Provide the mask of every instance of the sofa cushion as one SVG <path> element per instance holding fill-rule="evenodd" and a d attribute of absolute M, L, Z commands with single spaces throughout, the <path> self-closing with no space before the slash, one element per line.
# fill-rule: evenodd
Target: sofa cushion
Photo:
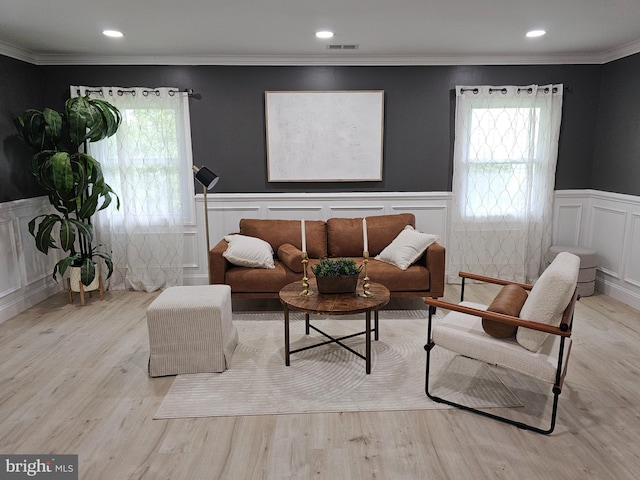
<path fill-rule="evenodd" d="M 273 250 L 270 244 L 259 238 L 241 235 L 228 235 L 223 238 L 228 242 L 228 246 L 223 255 L 229 262 L 235 265 L 244 267 L 274 269 Z"/>
<path fill-rule="evenodd" d="M 362 223 L 363 217 L 358 218 L 330 218 L 327 222 L 328 255 L 332 257 L 362 257 L 364 248 Z M 409 212 L 404 214 L 386 215 L 366 217 L 367 221 L 368 242 L 369 252 L 371 257 L 378 255 L 407 225 L 415 226 L 415 216 Z"/>
<path fill-rule="evenodd" d="M 302 248 L 301 233 L 301 222 L 297 220 L 257 219 L 240 219 L 240 234 L 261 238 L 270 244 L 274 251 L 277 251 L 282 244 L 287 243 L 291 244 L 300 249 Z M 319 221 L 307 220 L 305 223 L 307 250 L 310 258 L 318 258 L 327 257 L 327 228 L 325 222 Z"/>
<path fill-rule="evenodd" d="M 518 317 L 524 304 L 528 297 L 526 290 L 517 285 L 510 284 L 505 286 L 501 289 L 488 307 L 487 311 Z M 516 334 L 517 326 L 483 318 L 482 321 L 482 327 L 486 333 L 495 338 L 508 338 Z"/>
<path fill-rule="evenodd" d="M 278 248 L 277 255 L 281 262 L 288 268 L 292 271 L 298 273 L 303 273 L 302 255 L 302 251 L 296 247 L 288 243 L 284 243 Z"/>
<path fill-rule="evenodd" d="M 556 326 L 560 324 L 564 311 L 571 300 L 576 287 L 580 264 L 579 256 L 566 252 L 560 252 L 535 283 L 520 313 L 520 318 Z M 549 334 L 523 327 L 518 329 L 516 337 L 518 343 L 527 349 L 536 352 L 542 345 Z"/>
<path fill-rule="evenodd" d="M 232 293 L 249 293 L 254 294 L 279 292 L 283 287 L 292 282 L 301 280 L 301 274 L 293 272 L 284 266 L 279 260 L 275 260 L 275 269 L 265 269 L 258 272 L 254 269 L 239 267 L 232 267 L 227 270 L 225 277 L 225 283 L 231 286 Z"/>
<path fill-rule="evenodd" d="M 430 271 L 423 265 L 414 264 L 404 271 L 390 264 L 373 259 L 369 260 L 367 268 L 367 273 L 370 281 L 382 284 L 391 292 L 409 292 L 428 291 L 430 288 Z M 315 278 L 312 267 L 319 264 L 321 260 L 310 259 L 308 271 L 310 278 Z M 354 256 L 356 257 L 342 257 L 344 258 L 354 260 L 359 267 L 362 263 L 362 257 Z M 360 275 L 360 281 L 365 276 L 362 271 Z"/>
<path fill-rule="evenodd" d="M 389 263 L 403 270 L 405 270 L 419 258 L 423 255 L 429 245 L 440 239 L 437 235 L 423 233 L 415 230 L 412 226 L 407 225 L 395 238 L 375 259 Z"/>
<path fill-rule="evenodd" d="M 403 271 L 390 264 L 372 259 L 368 262 L 367 273 L 371 281 L 382 284 L 392 292 L 421 291 L 428 291 L 430 288 L 430 274 L 428 269 L 423 265 L 413 264 L 407 270 Z"/>

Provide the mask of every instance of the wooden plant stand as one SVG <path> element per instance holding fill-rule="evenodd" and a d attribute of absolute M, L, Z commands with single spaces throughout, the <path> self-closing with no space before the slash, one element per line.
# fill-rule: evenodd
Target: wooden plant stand
<path fill-rule="evenodd" d="M 98 277 L 98 289 L 100 300 L 104 300 L 104 295 L 103 282 L 100 274 Z M 85 296 L 84 285 L 79 281 L 79 291 L 81 303 L 82 306 L 86 305 L 85 300 Z M 73 303 L 73 291 L 71 287 L 71 281 L 69 278 L 67 279 L 69 299 L 70 303 Z M 92 297 L 92 291 L 88 291 L 89 296 Z"/>

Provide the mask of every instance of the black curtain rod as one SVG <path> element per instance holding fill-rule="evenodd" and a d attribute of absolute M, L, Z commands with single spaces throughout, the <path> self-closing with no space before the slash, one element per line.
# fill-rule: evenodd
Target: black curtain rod
<path fill-rule="evenodd" d="M 499 92 L 503 94 L 507 93 L 507 88 L 490 88 L 489 93 Z M 462 88 L 460 92 L 472 92 L 476 94 L 480 93 L 478 88 L 472 88 L 466 89 Z M 523 87 L 517 89 L 517 93 L 524 91 L 530 94 L 533 93 L 533 89 L 531 87 L 521 88 Z M 543 93 L 549 93 L 550 88 L 546 87 L 542 89 Z M 563 91 L 572 92 L 572 89 L 569 87 L 563 87 Z M 558 88 L 553 86 L 552 93 L 558 93 Z"/>
<path fill-rule="evenodd" d="M 177 93 L 183 92 L 188 94 L 188 96 L 195 96 L 193 89 L 189 88 L 184 90 L 170 90 L 168 95 L 174 95 Z M 120 96 L 127 94 L 136 95 L 136 91 L 132 89 L 117 89 L 114 93 Z M 160 95 L 160 91 L 157 89 L 146 89 L 142 91 L 143 96 L 147 96 L 154 93 L 158 96 Z M 89 89 L 85 90 L 86 94 L 96 93 L 104 96 L 104 92 L 103 89 L 98 89 L 94 90 Z M 109 89 L 108 94 L 112 96 L 114 95 L 113 89 Z M 80 95 L 81 93 L 80 89 L 77 89 L 77 94 Z"/>

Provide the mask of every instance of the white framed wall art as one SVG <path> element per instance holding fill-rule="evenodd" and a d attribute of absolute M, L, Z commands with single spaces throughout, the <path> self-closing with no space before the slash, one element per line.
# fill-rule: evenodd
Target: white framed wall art
<path fill-rule="evenodd" d="M 268 182 L 339 182 L 382 181 L 384 107 L 384 91 L 374 90 L 357 91 L 265 91 L 265 102 Z"/>

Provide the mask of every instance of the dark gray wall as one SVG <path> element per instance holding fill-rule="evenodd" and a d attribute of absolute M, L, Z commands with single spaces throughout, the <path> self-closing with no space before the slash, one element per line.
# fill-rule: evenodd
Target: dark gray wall
<path fill-rule="evenodd" d="M 597 117 L 596 140 L 592 181 L 592 188 L 600 190 L 636 195 L 640 195 L 640 53 L 607 64 L 603 70 L 600 106 Z"/>
<path fill-rule="evenodd" d="M 564 102 L 564 114 L 556 188 L 589 188 L 591 168 L 584 168 L 584 162 L 591 162 L 601 66 L 490 66 L 456 67 L 438 66 L 382 67 L 304 66 L 297 67 L 225 66 L 52 66 L 40 67 L 48 79 L 45 98 L 51 103 L 60 105 L 68 95 L 68 84 L 135 86 L 173 86 L 192 89 L 199 95 L 190 102 L 194 163 L 208 166 L 220 175 L 222 180 L 215 189 L 219 192 L 353 191 L 449 191 L 451 187 L 453 120 L 453 90 L 457 84 L 528 84 L 563 83 L 571 89 Z M 338 183 L 267 183 L 264 107 L 264 90 L 354 90 L 358 89 L 385 90 L 384 172 L 382 182 Z"/>
<path fill-rule="evenodd" d="M 25 108 L 42 104 L 60 109 L 69 94 L 69 85 L 170 86 L 193 89 L 197 96 L 190 101 L 194 163 L 208 166 L 223 178 L 216 187 L 216 192 L 332 192 L 365 190 L 370 191 L 449 191 L 451 187 L 454 97 L 453 90 L 456 84 L 527 84 L 563 83 L 570 89 L 565 93 L 556 184 L 556 189 L 575 189 L 594 188 L 591 175 L 596 168 L 593 162 L 598 101 L 605 102 L 607 97 L 599 98 L 603 66 L 595 65 L 358 67 L 334 66 L 45 66 L 34 67 L 21 62 L 0 57 L 10 67 L 2 70 L 11 83 L 37 85 L 25 88 L 18 96 Z M 266 169 L 264 103 L 264 90 L 331 90 L 376 89 L 385 91 L 385 144 L 383 181 L 352 183 L 268 183 Z M 0 114 L 11 118 L 22 109 L 7 105 L 15 100 L 0 90 Z M 4 200 L 37 195 L 33 190 L 17 186 L 17 192 Z M 7 130 L 0 126 L 0 137 L 6 144 Z M 0 168 L 12 163 L 5 152 Z M 0 180 L 0 191 L 5 191 L 6 179 Z M 43 79 L 42 88 L 38 91 L 39 77 Z"/>
<path fill-rule="evenodd" d="M 34 178 L 28 171 L 27 164 L 33 153 L 17 135 L 13 120 L 27 108 L 44 109 L 42 102 L 42 88 L 37 67 L 27 63 L 6 57 L 0 55 L 0 203 L 22 198 L 29 198 L 42 195 L 43 191 Z"/>

